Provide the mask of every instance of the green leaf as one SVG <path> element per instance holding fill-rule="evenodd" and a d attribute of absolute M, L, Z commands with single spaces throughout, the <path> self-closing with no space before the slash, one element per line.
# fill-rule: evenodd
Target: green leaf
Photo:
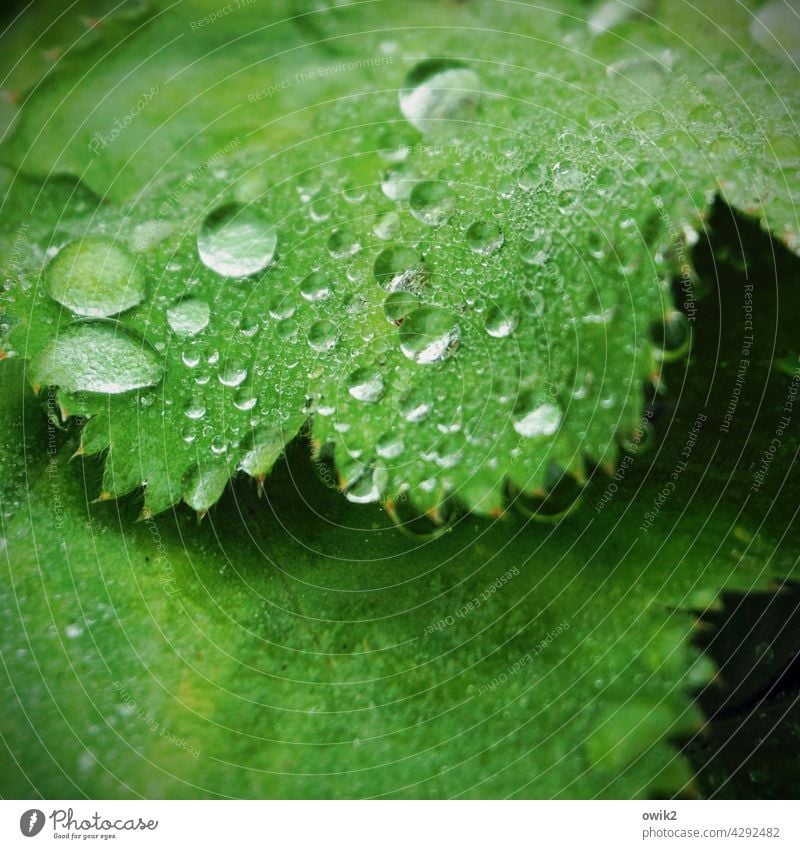
<path fill-rule="evenodd" d="M 302 440 L 277 467 L 264 499 L 242 479 L 200 525 L 182 509 L 138 522 L 135 499 L 91 504 L 102 469 L 92 459 L 68 459 L 77 441 L 75 429 L 63 433 L 24 396 L 21 360 L 0 363 L 0 434 L 4 468 L 14 469 L 15 505 L 3 500 L 3 600 L 0 734 L 7 749 L 0 795 L 53 797 L 395 797 L 642 798 L 696 793 L 681 743 L 703 721 L 690 692 L 711 678 L 714 668 L 690 643 L 697 629 L 692 612 L 716 609 L 723 590 L 761 590 L 798 575 L 792 530 L 798 499 L 796 429 L 784 432 L 765 473 L 762 466 L 800 372 L 796 351 L 791 376 L 771 366 L 772 355 L 796 338 L 797 288 L 774 290 L 773 279 L 793 279 L 798 262 L 719 207 L 711 221 L 717 253 L 701 242 L 695 255 L 701 279 L 725 281 L 697 306 L 697 334 L 691 362 L 671 364 L 664 376 L 677 391 L 652 416 L 656 439 L 623 459 L 614 477 L 594 476 L 580 508 L 555 528 L 510 514 L 492 521 L 465 515 L 433 541 L 398 534 L 379 507 L 350 505 L 316 477 Z M 750 369 L 740 378 L 742 292 L 755 288 Z M 741 269 L 740 240 L 753 269 Z M 737 398 L 732 428 L 727 405 Z"/>
<path fill-rule="evenodd" d="M 335 462 L 339 483 L 353 502 L 409 500 L 436 522 L 445 521 L 454 500 L 483 515 L 503 510 L 508 489 L 539 495 L 567 473 L 581 482 L 596 464 L 611 466 L 641 426 L 644 393 L 670 355 L 656 340 L 678 338 L 678 350 L 689 344 L 689 323 L 674 311 L 669 285 L 677 277 L 693 299 L 689 251 L 716 192 L 798 249 L 795 208 L 800 152 L 792 126 L 797 105 L 792 66 L 751 36 L 746 9 L 715 29 L 723 5 L 695 13 L 613 14 L 611 24 L 572 5 L 545 14 L 524 6 L 430 4 L 432 25 L 419 31 L 415 4 L 387 3 L 290 17 L 279 7 L 268 20 L 249 6 L 211 21 L 203 4 L 153 11 L 152 19 L 114 45 L 105 40 L 50 75 L 30 96 L 5 156 L 25 173 L 70 172 L 104 200 L 77 208 L 71 194 L 27 206 L 14 180 L 5 215 L 52 225 L 49 236 L 34 242 L 37 256 L 67 251 L 76 237 L 128 245 L 147 281 L 147 298 L 117 317 L 122 337 L 140 340 L 142 358 L 161 357 L 164 377 L 155 386 L 113 396 L 95 393 L 79 357 L 71 375 L 43 368 L 56 337 L 75 335 L 74 316 L 49 297 L 59 257 L 15 288 L 10 349 L 33 360 L 35 383 L 61 383 L 63 411 L 95 417 L 84 451 L 108 450 L 102 492 L 117 497 L 145 485 L 145 513 L 158 513 L 183 498 L 199 511 L 209 509 L 237 468 L 261 478 L 310 416 L 316 453 Z M 705 52 L 694 46 L 697 17 L 711 20 Z M 85 278 L 59 282 L 73 308 Z M 96 94 L 101 78 L 119 81 L 99 103 Z M 726 27 L 747 45 L 737 49 Z"/>
<path fill-rule="evenodd" d="M 742 502 L 730 497 L 709 515 L 705 509 L 720 483 L 700 459 L 649 532 L 631 531 L 630 522 L 647 512 L 683 448 L 688 421 L 676 418 L 677 434 L 654 471 L 635 464 L 613 501 L 590 518 L 583 512 L 552 530 L 535 522 L 462 520 L 450 533 L 425 543 L 399 534 L 376 507 L 356 508 L 314 481 L 302 444 L 279 469 L 267 505 L 241 484 L 200 527 L 180 510 L 134 525 L 135 506 L 125 501 L 90 507 L 82 480 L 93 472 L 58 455 L 54 473 L 40 477 L 7 530 L 11 607 L 0 628 L 8 685 L 3 694 L 2 734 L 18 766 L 1 778 L 4 796 L 26 791 L 47 796 L 406 797 L 635 797 L 691 792 L 691 773 L 671 739 L 692 734 L 702 720 L 687 691 L 705 682 L 713 670 L 687 645 L 694 624 L 688 610 L 712 603 L 720 588 L 762 588 L 770 576 L 790 574 L 794 555 L 789 545 L 775 547 L 756 517 L 736 520 Z M 53 523 L 53 493 L 61 499 L 62 526 Z M 598 485 L 589 503 L 604 495 Z"/>

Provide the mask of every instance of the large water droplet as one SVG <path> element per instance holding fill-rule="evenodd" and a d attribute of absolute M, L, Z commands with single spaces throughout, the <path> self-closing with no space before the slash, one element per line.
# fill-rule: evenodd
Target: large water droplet
<path fill-rule="evenodd" d="M 109 239 L 97 237 L 74 242 L 64 247 L 49 264 L 46 274 L 46 288 L 51 297 L 80 316 L 103 318 L 117 314 L 138 304 L 144 299 L 146 290 L 145 277 L 134 256 L 125 248 Z"/>
<path fill-rule="evenodd" d="M 406 246 L 392 246 L 381 251 L 376 258 L 374 265 L 374 275 L 378 284 L 388 292 L 405 291 L 416 293 L 420 293 L 428 277 L 427 268 L 422 258 L 412 249 Z"/>
<path fill-rule="evenodd" d="M 368 403 L 376 403 L 383 396 L 385 389 L 384 378 L 380 372 L 372 368 L 362 367 L 351 373 L 348 382 L 348 391 L 350 395 L 358 400 Z"/>
<path fill-rule="evenodd" d="M 542 403 L 526 413 L 512 423 L 516 432 L 525 437 L 530 438 L 544 436 L 550 436 L 556 433 L 561 423 L 562 413 L 559 407 L 552 403 Z"/>
<path fill-rule="evenodd" d="M 221 275 L 237 277 L 249 276 L 265 269 L 273 260 L 277 243 L 277 231 L 257 208 L 236 203 L 229 203 L 215 209 L 208 215 L 201 226 L 197 241 L 200 258 L 207 267 Z"/>
<path fill-rule="evenodd" d="M 111 321 L 73 323 L 63 330 L 36 356 L 32 365 L 32 375 L 35 382 L 41 385 L 55 385 L 68 392 L 90 392 L 117 394 L 156 384 L 163 374 L 163 364 L 156 353 L 146 341 L 134 335 L 117 322 Z"/>
<path fill-rule="evenodd" d="M 179 336 L 190 337 L 199 334 L 208 324 L 210 316 L 210 308 L 207 302 L 201 299 L 193 297 L 188 297 L 180 300 L 167 309 L 167 317 L 170 328 Z"/>
<path fill-rule="evenodd" d="M 440 307 L 424 306 L 411 313 L 399 328 L 401 350 L 405 356 L 419 364 L 430 364 L 440 362 L 452 355 L 459 345 L 461 334 L 459 326 L 453 313 Z"/>
<path fill-rule="evenodd" d="M 455 207 L 455 197 L 445 181 L 425 181 L 417 184 L 410 193 L 409 200 L 409 207 L 413 216 L 423 223 L 432 226 L 438 226 L 444 224 L 451 216 Z"/>
<path fill-rule="evenodd" d="M 420 63 L 411 70 L 406 79 L 406 86 L 399 94 L 400 109 L 408 121 L 423 133 L 440 132 L 447 129 L 448 122 L 468 120 L 476 108 L 480 94 L 480 84 L 477 74 L 469 68 L 453 60 L 447 59 L 430 59 Z"/>

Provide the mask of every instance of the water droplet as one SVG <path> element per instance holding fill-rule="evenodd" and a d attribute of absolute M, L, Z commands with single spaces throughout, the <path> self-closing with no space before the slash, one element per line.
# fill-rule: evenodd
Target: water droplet
<path fill-rule="evenodd" d="M 375 223 L 373 227 L 373 233 L 379 238 L 384 241 L 395 238 L 399 232 L 400 228 L 400 216 L 395 212 L 389 212 L 382 215 Z"/>
<path fill-rule="evenodd" d="M 406 79 L 406 86 L 399 94 L 400 109 L 408 121 L 419 130 L 424 133 L 446 130 L 448 122 L 468 120 L 476 108 L 480 93 L 480 82 L 474 71 L 456 61 L 447 59 L 430 59 L 420 63 L 411 70 Z"/>
<path fill-rule="evenodd" d="M 519 187 L 525 191 L 533 191 L 537 189 L 544 183 L 547 172 L 547 168 L 544 156 L 541 154 L 531 160 L 520 170 L 517 180 Z"/>
<path fill-rule="evenodd" d="M 452 214 L 455 207 L 455 197 L 445 181 L 425 181 L 419 183 L 414 187 L 409 196 L 409 207 L 413 216 L 423 223 L 432 226 L 439 226 L 447 222 Z"/>
<path fill-rule="evenodd" d="M 247 411 L 252 409 L 256 404 L 258 399 L 254 394 L 251 387 L 242 387 L 236 394 L 234 401 L 234 406 L 241 411 Z"/>
<path fill-rule="evenodd" d="M 164 373 L 161 359 L 145 340 L 126 330 L 120 323 L 114 321 L 74 322 L 64 329 L 41 350 L 32 364 L 32 378 L 41 385 L 55 385 L 68 392 L 90 392 L 116 394 L 155 385 Z"/>
<path fill-rule="evenodd" d="M 183 351 L 181 356 L 183 364 L 188 368 L 195 368 L 200 363 L 201 355 L 200 351 L 196 344 L 188 344 L 186 348 Z"/>
<path fill-rule="evenodd" d="M 140 303 L 145 298 L 146 288 L 144 273 L 137 264 L 136 258 L 124 247 L 108 239 L 97 237 L 73 242 L 63 248 L 49 264 L 46 273 L 46 288 L 51 297 L 80 316 L 103 318 L 120 313 Z"/>
<path fill-rule="evenodd" d="M 303 280 L 300 286 L 301 295 L 308 301 L 321 301 L 329 298 L 332 294 L 330 285 L 328 280 L 324 274 L 318 271 L 314 271 L 307 275 Z M 286 317 L 282 315 L 279 317 Z"/>
<path fill-rule="evenodd" d="M 269 313 L 272 318 L 278 320 L 291 318 L 296 310 L 296 304 L 293 298 L 287 294 L 281 294 L 274 297 L 271 302 L 269 308 Z"/>
<path fill-rule="evenodd" d="M 428 274 L 424 260 L 412 249 L 406 246 L 392 246 L 381 251 L 376 258 L 374 265 L 374 275 L 378 284 L 388 292 L 403 291 L 419 293 L 427 280 Z"/>
<path fill-rule="evenodd" d="M 402 439 L 399 435 L 392 433 L 387 433 L 380 437 L 376 444 L 376 451 L 379 456 L 385 459 L 395 459 L 403 453 L 404 447 L 404 443 Z"/>
<path fill-rule="evenodd" d="M 582 498 L 582 488 L 575 478 L 561 469 L 556 463 L 550 462 L 545 473 L 545 479 L 542 486 L 542 494 L 533 494 L 518 490 L 514 485 L 509 485 L 509 494 L 511 502 L 517 510 L 525 516 L 536 521 L 551 524 L 557 523 L 571 514 L 580 506 Z"/>
<path fill-rule="evenodd" d="M 188 297 L 182 299 L 170 306 L 167 312 L 167 318 L 169 326 L 178 336 L 189 337 L 199 334 L 208 324 L 210 316 L 210 308 L 207 302 L 199 298 Z"/>
<path fill-rule="evenodd" d="M 379 371 L 366 367 L 362 367 L 351 373 L 348 382 L 348 391 L 350 395 L 358 400 L 368 403 L 374 403 L 381 399 L 385 390 L 385 384 L 383 376 Z"/>
<path fill-rule="evenodd" d="M 410 423 L 417 423 L 426 419 L 431 413 L 433 406 L 428 395 L 419 388 L 415 388 L 408 391 L 403 397 L 400 402 L 400 412 L 404 419 Z"/>
<path fill-rule="evenodd" d="M 359 504 L 373 503 L 379 501 L 388 484 L 388 472 L 385 466 L 381 461 L 377 461 L 372 465 L 366 465 L 356 461 L 346 466 L 340 470 L 345 496 L 349 501 Z"/>
<path fill-rule="evenodd" d="M 398 324 L 415 309 L 419 306 L 419 300 L 413 293 L 401 290 L 397 290 L 389 294 L 384 302 L 384 311 L 388 320 L 393 323 Z"/>
<path fill-rule="evenodd" d="M 520 246 L 519 250 L 521 259 L 527 264 L 533 266 L 541 266 L 547 261 L 552 243 L 552 237 L 548 230 L 542 227 L 531 227 L 524 233 L 520 242 Z"/>
<path fill-rule="evenodd" d="M 206 412 L 206 407 L 202 399 L 198 397 L 189 400 L 184 407 L 184 414 L 191 420 L 199 420 L 203 418 Z"/>
<path fill-rule="evenodd" d="M 658 323 L 651 328 L 651 334 L 654 340 L 656 357 L 664 362 L 672 362 L 678 360 L 688 352 L 691 345 L 691 328 L 688 318 L 684 313 L 677 310 L 674 310 L 664 317 L 663 321 Z"/>
<path fill-rule="evenodd" d="M 276 328 L 279 338 L 285 341 L 288 341 L 296 337 L 299 328 L 297 322 L 291 318 L 286 318 L 279 321 Z"/>
<path fill-rule="evenodd" d="M 562 413 L 559 407 L 552 403 L 542 403 L 530 410 L 512 423 L 516 432 L 525 437 L 529 438 L 545 436 L 550 436 L 556 433 L 561 423 Z"/>
<path fill-rule="evenodd" d="M 517 328 L 519 321 L 519 317 L 516 311 L 508 311 L 504 310 L 497 305 L 491 309 L 487 315 L 485 325 L 486 332 L 491 336 L 495 338 L 504 338 L 510 336 Z"/>
<path fill-rule="evenodd" d="M 327 320 L 321 320 L 314 323 L 310 328 L 308 334 L 308 343 L 311 348 L 319 352 L 325 352 L 329 351 L 335 347 L 338 336 L 337 326 L 331 321 Z"/>
<path fill-rule="evenodd" d="M 384 195 L 389 199 L 394 201 L 407 200 L 413 187 L 417 180 L 404 165 L 386 170 L 381 181 L 381 189 Z"/>
<path fill-rule="evenodd" d="M 273 260 L 277 243 L 277 231 L 255 207 L 234 203 L 230 203 L 219 207 L 208 215 L 201 226 L 197 240 L 198 251 L 202 261 L 206 266 L 220 275 L 236 277 L 248 276 L 264 270 Z"/>
<path fill-rule="evenodd" d="M 228 447 L 227 442 L 224 436 L 220 434 L 213 436 L 210 444 L 211 450 L 214 454 L 220 455 L 226 452 Z"/>
<path fill-rule="evenodd" d="M 504 240 L 504 236 L 498 225 L 493 222 L 485 222 L 479 221 L 474 223 L 466 230 L 466 239 L 468 247 L 475 252 L 487 256 L 495 253 L 502 247 Z"/>
<path fill-rule="evenodd" d="M 248 372 L 247 368 L 241 363 L 237 361 L 232 361 L 226 363 L 218 374 L 218 379 L 221 384 L 228 387 L 237 387 L 244 381 L 247 376 Z"/>
<path fill-rule="evenodd" d="M 345 258 L 355 255 L 360 249 L 360 244 L 356 236 L 350 230 L 340 230 L 338 229 L 333 231 L 329 237 L 327 245 L 330 255 L 335 258 Z"/>
<path fill-rule="evenodd" d="M 570 160 L 560 160 L 554 167 L 553 188 L 558 192 L 580 189 L 583 183 L 583 175 Z"/>
<path fill-rule="evenodd" d="M 405 356 L 419 364 L 430 364 L 440 362 L 452 355 L 459 345 L 461 334 L 459 326 L 453 313 L 440 307 L 426 306 L 417 309 L 411 313 L 399 328 L 401 350 Z"/>

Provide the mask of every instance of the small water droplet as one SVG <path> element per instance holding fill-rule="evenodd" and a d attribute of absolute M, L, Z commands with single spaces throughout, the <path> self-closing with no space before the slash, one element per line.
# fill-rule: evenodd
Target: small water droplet
<path fill-rule="evenodd" d="M 449 358 L 459 346 L 461 335 L 460 328 L 453 313 L 440 307 L 425 306 L 417 309 L 411 313 L 399 328 L 401 352 L 408 358 L 421 365 L 437 363 Z"/>
<path fill-rule="evenodd" d="M 532 227 L 523 233 L 520 243 L 519 253 L 522 260 L 527 264 L 533 266 L 541 266 L 547 261 L 552 243 L 552 237 L 548 230 L 542 227 Z"/>
<path fill-rule="evenodd" d="M 291 318 L 294 314 L 296 310 L 296 304 L 293 298 L 287 294 L 281 294 L 274 297 L 271 302 L 269 308 L 269 313 L 272 318 L 278 320 Z"/>
<path fill-rule="evenodd" d="M 415 309 L 419 306 L 419 298 L 411 292 L 401 290 L 397 290 L 389 294 L 384 302 L 384 311 L 388 320 L 393 323 L 398 324 Z"/>
<path fill-rule="evenodd" d="M 673 310 L 664 317 L 663 321 L 656 324 L 651 328 L 651 333 L 655 346 L 655 356 L 663 362 L 673 362 L 681 358 L 688 352 L 691 345 L 691 326 L 687 317 L 684 313 L 677 310 Z"/>
<path fill-rule="evenodd" d="M 244 381 L 247 376 L 248 372 L 247 368 L 241 363 L 237 361 L 232 361 L 226 363 L 218 374 L 218 379 L 221 384 L 228 387 L 237 387 Z"/>
<path fill-rule="evenodd" d="M 413 216 L 423 223 L 432 226 L 439 226 L 447 222 L 455 209 L 455 197 L 446 182 L 441 181 L 424 181 L 415 185 L 409 196 L 409 208 Z"/>
<path fill-rule="evenodd" d="M 331 350 L 335 347 L 338 336 L 337 326 L 331 321 L 327 320 L 321 320 L 314 323 L 310 328 L 308 334 L 308 343 L 311 348 L 319 352 L 326 352 Z"/>
<path fill-rule="evenodd" d="M 327 245 L 330 255 L 335 258 L 346 258 L 355 255 L 360 249 L 360 244 L 357 238 L 351 231 L 344 229 L 338 229 L 333 231 L 329 237 Z"/>
<path fill-rule="evenodd" d="M 216 434 L 212 439 L 210 443 L 211 451 L 215 454 L 219 455 L 225 453 L 228 448 L 227 442 L 224 436 L 220 434 Z"/>
<path fill-rule="evenodd" d="M 486 332 L 491 336 L 495 338 L 504 338 L 509 336 L 515 332 L 519 322 L 519 314 L 515 311 L 507 311 L 498 306 L 492 307 L 486 317 L 485 326 Z"/>
<path fill-rule="evenodd" d="M 300 286 L 301 295 L 308 301 L 321 301 L 329 298 L 332 293 L 329 281 L 323 273 L 318 271 L 314 271 L 307 275 L 303 280 Z"/>
<path fill-rule="evenodd" d="M 368 465 L 355 461 L 340 470 L 345 496 L 349 501 L 359 504 L 373 503 L 379 501 L 388 484 L 388 472 L 385 466 L 380 460 L 371 465 Z"/>
<path fill-rule="evenodd" d="M 376 258 L 374 265 L 374 276 L 379 285 L 388 292 L 403 291 L 415 293 L 421 292 L 428 277 L 428 271 L 423 259 L 412 249 L 406 246 L 391 246 L 381 251 Z"/>
<path fill-rule="evenodd" d="M 348 382 L 348 391 L 351 396 L 366 403 L 375 403 L 382 398 L 385 390 L 385 384 L 383 376 L 378 370 L 367 367 L 362 367 L 351 373 Z"/>
<path fill-rule="evenodd" d="M 520 170 L 517 178 L 517 182 L 520 188 L 525 191 L 533 191 L 537 189 L 544 183 L 547 173 L 547 168 L 544 156 L 540 154 L 532 159 Z"/>
<path fill-rule="evenodd" d="M 384 241 L 392 239 L 399 233 L 400 227 L 400 216 L 395 212 L 388 212 L 379 217 L 376 221 L 373 227 L 373 233 L 379 238 Z"/>
<path fill-rule="evenodd" d="M 221 275 L 236 277 L 250 276 L 268 267 L 273 260 L 277 243 L 277 231 L 256 207 L 235 203 L 229 203 L 215 209 L 208 215 L 201 226 L 197 239 L 198 252 L 203 263 L 210 269 Z"/>
<path fill-rule="evenodd" d="M 433 408 L 430 398 L 424 393 L 422 389 L 416 388 L 408 391 L 403 397 L 400 402 L 400 410 L 401 414 L 405 420 L 411 423 L 417 423 L 422 421 L 429 416 Z"/>
<path fill-rule="evenodd" d="M 210 308 L 207 302 L 199 298 L 188 297 L 180 300 L 168 308 L 167 315 L 168 323 L 173 332 L 182 337 L 190 337 L 199 334 L 208 325 L 210 316 Z"/>
<path fill-rule="evenodd" d="M 399 166 L 388 169 L 384 174 L 381 181 L 381 189 L 384 195 L 389 199 L 394 201 L 407 200 L 413 187 L 417 180 L 405 166 Z"/>
<path fill-rule="evenodd" d="M 296 321 L 291 318 L 286 318 L 279 321 L 276 328 L 279 338 L 285 341 L 288 341 L 296 337 L 299 329 Z"/>
<path fill-rule="evenodd" d="M 385 459 L 395 459 L 403 453 L 404 447 L 404 443 L 402 439 L 398 434 L 390 433 L 386 433 L 377 440 L 376 447 L 376 453 L 381 457 Z"/>
<path fill-rule="evenodd" d="M 118 314 L 138 304 L 144 299 L 146 291 L 145 277 L 134 256 L 124 247 L 106 238 L 96 237 L 73 242 L 64 247 L 48 265 L 46 273 L 46 288 L 52 298 L 78 315 L 97 318 L 102 318 Z"/>
<path fill-rule="evenodd" d="M 184 407 L 184 414 L 191 420 L 199 420 L 203 418 L 206 412 L 206 408 L 205 404 L 201 398 L 196 397 L 189 400 Z"/>
<path fill-rule="evenodd" d="M 241 411 L 247 411 L 253 409 L 257 403 L 257 399 L 251 387 L 242 387 L 236 394 L 234 401 L 234 406 Z"/>
<path fill-rule="evenodd" d="M 513 422 L 513 426 L 516 432 L 527 438 L 550 436 L 556 433 L 561 423 L 562 413 L 559 407 L 552 403 L 542 403 L 529 410 Z"/>
<path fill-rule="evenodd" d="M 486 256 L 496 253 L 502 247 L 504 240 L 503 234 L 499 226 L 493 222 L 488 222 L 478 221 L 469 226 L 465 234 L 468 247 L 475 252 Z"/>

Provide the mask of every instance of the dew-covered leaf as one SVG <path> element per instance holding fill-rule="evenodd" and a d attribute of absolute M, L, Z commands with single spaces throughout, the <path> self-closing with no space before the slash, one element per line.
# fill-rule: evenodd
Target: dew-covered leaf
<path fill-rule="evenodd" d="M 103 493 L 117 497 L 144 484 L 146 512 L 159 512 L 182 498 L 204 512 L 238 468 L 260 479 L 308 419 L 317 456 L 334 463 L 339 484 L 356 503 L 406 499 L 441 523 L 455 501 L 486 515 L 503 509 L 509 488 L 536 496 L 570 474 L 580 482 L 595 465 L 613 466 L 623 444 L 641 429 L 645 387 L 658 383 L 662 363 L 689 347 L 691 318 L 675 312 L 670 288 L 677 280 L 685 304 L 695 300 L 690 251 L 716 192 L 798 250 L 795 203 L 800 165 L 793 66 L 755 34 L 747 9 L 726 19 L 721 4 L 679 15 L 670 4 L 539 9 L 518 4 L 426 4 L 427 26 L 417 29 L 418 4 L 386 2 L 270 17 L 247 7 L 208 23 L 204 4 L 152 9 L 152 20 L 111 49 L 106 41 L 87 51 L 88 76 L 78 59 L 51 74 L 28 100 L 5 157 L 27 175 L 68 172 L 104 199 L 77 205 L 67 183 L 41 197 L 12 183 L 5 207 L 9 219 L 37 219 L 34 253 L 48 261 L 12 287 L 10 351 L 33 359 L 33 382 L 62 384 L 61 409 L 91 417 L 85 452 L 108 449 Z M 39 369 L 61 336 L 74 334 L 72 314 L 109 316 L 163 362 L 161 382 L 112 397 L 78 376 Z M 104 290 L 84 279 L 66 294 L 51 281 L 100 240 L 126 247 L 146 285 L 128 283 L 115 303 L 103 306 Z M 120 81 L 98 101 L 100 78 Z"/>

